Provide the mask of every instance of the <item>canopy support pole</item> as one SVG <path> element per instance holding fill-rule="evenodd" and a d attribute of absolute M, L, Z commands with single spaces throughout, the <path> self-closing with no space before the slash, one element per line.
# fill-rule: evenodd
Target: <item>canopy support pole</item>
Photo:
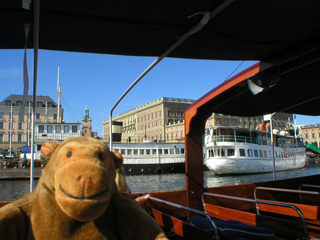
<path fill-rule="evenodd" d="M 39 39 L 39 25 L 40 5 L 40 0 L 34 0 L 34 44 L 33 42 L 34 48 L 34 71 L 33 92 L 33 98 L 32 119 L 32 126 L 31 147 L 31 153 L 30 174 L 30 192 L 34 191 L 33 190 L 34 176 L 34 142 L 35 124 L 36 104 L 36 95 L 37 83 L 38 63 L 38 59 Z"/>
<path fill-rule="evenodd" d="M 273 118 L 276 113 L 272 113 L 274 114 L 270 114 L 270 132 L 272 148 L 272 156 L 273 172 L 273 179 L 276 180 L 276 171 L 275 154 L 275 146 L 274 142 L 273 125 Z"/>
<path fill-rule="evenodd" d="M 113 148 L 112 125 L 112 118 L 113 112 L 114 110 L 123 99 L 140 80 L 145 76 L 159 63 L 173 51 L 180 45 L 190 36 L 194 34 L 203 29 L 203 28 L 209 21 L 209 20 L 215 16 L 232 3 L 235 0 L 226 0 L 214 10 L 211 12 L 204 12 L 202 18 L 199 23 L 192 28 L 186 33 L 184 34 L 169 48 L 153 62 L 129 87 L 121 96 L 111 109 L 110 112 L 109 116 L 110 136 L 110 144 L 109 146 L 111 151 Z"/>

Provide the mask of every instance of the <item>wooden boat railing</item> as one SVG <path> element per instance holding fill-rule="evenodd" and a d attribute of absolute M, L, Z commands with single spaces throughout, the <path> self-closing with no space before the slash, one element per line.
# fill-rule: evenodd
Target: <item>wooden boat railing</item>
<path fill-rule="evenodd" d="M 219 240 L 220 238 L 219 236 L 217 227 L 211 218 L 211 217 L 208 213 L 204 212 L 194 209 L 178 204 L 164 200 L 150 196 L 149 200 L 153 201 L 182 210 L 185 210 L 189 212 L 204 216 L 204 217 L 208 219 L 211 225 L 214 232 L 214 234 L 198 229 L 196 230 L 204 232 L 209 236 L 210 236 L 210 239 L 214 239 Z M 173 220 L 175 226 L 173 226 L 172 230 L 178 235 L 182 237 L 184 237 L 183 229 L 183 225 L 186 226 L 186 225 L 192 228 L 196 228 L 197 227 L 193 226 L 187 222 L 164 213 L 157 209 L 152 208 L 152 211 L 153 215 L 160 226 L 165 227 L 166 227 L 165 221 L 163 221 L 163 217 L 167 218 L 168 219 Z"/>
<path fill-rule="evenodd" d="M 309 230 L 309 234 L 316 237 L 320 237 L 320 218 L 319 214 L 320 210 L 320 207 L 312 204 L 303 203 L 302 199 L 302 195 L 320 196 L 320 192 L 314 191 L 310 191 L 300 190 L 304 187 L 313 188 L 320 188 L 320 186 L 316 185 L 303 184 L 299 186 L 299 190 L 293 189 L 274 188 L 266 187 L 257 187 L 254 191 L 254 198 L 258 200 L 257 193 L 258 190 L 269 191 L 284 193 L 288 193 L 299 194 L 300 203 L 296 203 L 290 202 L 286 199 L 285 203 L 291 204 L 299 208 L 304 215 Z M 262 211 L 277 214 L 281 214 L 293 217 L 298 217 L 296 213 L 282 208 L 278 207 L 271 208 L 265 205 L 261 204 L 257 204 L 257 212 Z M 280 203 L 284 203 L 283 201 L 275 200 L 277 201 L 271 200 L 274 202 Z"/>
<path fill-rule="evenodd" d="M 303 214 L 300 209 L 292 204 L 263 200 L 259 200 L 246 198 L 227 195 L 218 194 L 214 193 L 204 192 L 202 195 L 202 203 L 204 210 L 208 213 L 213 217 L 224 220 L 237 220 L 249 225 L 268 228 L 274 230 L 276 235 L 288 235 L 288 237 L 294 237 L 297 239 L 310 239 L 308 230 L 306 222 Z M 283 218 L 279 216 L 275 217 L 260 215 L 256 213 L 248 212 L 241 210 L 232 209 L 228 207 L 220 206 L 212 204 L 206 202 L 206 196 L 218 198 L 223 198 L 232 200 L 241 201 L 252 203 L 256 205 L 258 204 L 262 204 L 290 209 L 296 212 L 300 219 L 300 221 L 297 221 L 286 219 L 284 215 Z"/>

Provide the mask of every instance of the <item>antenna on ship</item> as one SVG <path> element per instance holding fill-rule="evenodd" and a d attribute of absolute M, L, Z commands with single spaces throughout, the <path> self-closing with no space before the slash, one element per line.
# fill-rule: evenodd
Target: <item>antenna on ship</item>
<path fill-rule="evenodd" d="M 57 81 L 57 89 L 58 101 L 57 116 L 57 123 L 61 123 L 60 118 L 60 110 L 61 94 L 61 86 L 59 86 L 59 69 L 60 69 L 58 65 Z"/>

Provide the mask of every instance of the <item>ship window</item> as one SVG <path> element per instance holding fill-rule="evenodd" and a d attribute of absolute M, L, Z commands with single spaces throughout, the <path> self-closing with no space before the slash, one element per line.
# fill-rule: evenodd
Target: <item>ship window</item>
<path fill-rule="evenodd" d="M 258 150 L 254 149 L 254 155 L 255 157 L 259 157 L 258 152 Z"/>
<path fill-rule="evenodd" d="M 223 156 L 221 157 L 226 156 L 225 151 L 225 149 L 221 149 L 221 156 Z"/>
<path fill-rule="evenodd" d="M 125 149 L 121 149 L 120 152 L 122 155 L 125 155 Z"/>
<path fill-rule="evenodd" d="M 262 159 L 263 156 L 263 154 L 262 150 L 259 150 L 259 155 Z"/>
<path fill-rule="evenodd" d="M 233 149 L 227 149 L 227 152 L 228 156 L 234 156 L 235 154 L 235 150 Z"/>
<path fill-rule="evenodd" d="M 140 155 L 144 155 L 144 149 L 140 149 Z"/>
<path fill-rule="evenodd" d="M 170 150 L 170 154 L 174 154 L 174 149 L 171 148 Z"/>
<path fill-rule="evenodd" d="M 183 148 L 181 148 L 181 154 L 184 154 L 185 153 L 185 149 Z"/>
<path fill-rule="evenodd" d="M 263 152 L 264 158 L 267 158 L 267 153 L 265 149 Z"/>
<path fill-rule="evenodd" d="M 249 157 L 253 157 L 253 154 L 252 149 L 249 149 L 247 150 L 248 154 Z"/>
<path fill-rule="evenodd" d="M 164 149 L 164 154 L 168 154 L 169 150 L 168 152 L 168 149 Z"/>
<path fill-rule="evenodd" d="M 146 154 L 149 155 L 150 155 L 150 151 L 151 153 L 150 149 L 146 149 Z"/>
<path fill-rule="evenodd" d="M 132 155 L 132 149 L 127 149 L 127 155 Z"/>
<path fill-rule="evenodd" d="M 214 151 L 213 150 L 209 150 L 208 153 L 209 157 L 213 157 L 214 155 Z"/>
<path fill-rule="evenodd" d="M 138 155 L 138 149 L 133 149 L 133 153 L 134 155 Z"/>
<path fill-rule="evenodd" d="M 240 156 L 245 156 L 245 149 L 239 149 Z"/>
<path fill-rule="evenodd" d="M 156 155 L 157 154 L 156 149 L 152 149 L 152 155 Z"/>

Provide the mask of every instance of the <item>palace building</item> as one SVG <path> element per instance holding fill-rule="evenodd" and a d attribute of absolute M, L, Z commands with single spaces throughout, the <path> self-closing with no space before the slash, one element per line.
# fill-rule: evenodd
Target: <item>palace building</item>
<path fill-rule="evenodd" d="M 113 133 L 121 134 L 121 142 L 133 142 L 138 143 L 152 141 L 175 142 L 184 137 L 184 112 L 186 108 L 194 102 L 194 100 L 186 99 L 161 97 L 161 98 L 153 101 L 116 116 L 112 119 L 114 123 L 113 126 Z M 103 126 L 103 131 L 104 141 L 109 142 L 110 136 L 110 130 L 109 119 L 104 121 Z M 113 141 L 117 138 L 113 137 Z"/>
<path fill-rule="evenodd" d="M 184 112 L 187 107 L 191 105 L 194 101 L 189 99 L 169 98 L 163 97 L 113 117 L 113 122 L 112 129 L 114 142 L 125 142 L 123 143 L 134 142 L 136 143 L 158 141 L 162 142 L 175 142 L 184 140 Z M 224 126 L 234 126 L 252 129 L 257 129 L 260 123 L 264 122 L 263 116 L 245 117 L 233 116 L 225 115 L 217 113 L 213 113 L 208 119 L 206 124 L 206 128 L 217 125 Z M 293 123 L 293 118 L 292 114 L 278 113 L 273 117 L 273 128 L 280 130 L 288 129 L 288 123 Z M 104 121 L 103 126 L 103 135 L 104 141 L 109 142 L 110 136 L 110 128 L 109 119 Z"/>

